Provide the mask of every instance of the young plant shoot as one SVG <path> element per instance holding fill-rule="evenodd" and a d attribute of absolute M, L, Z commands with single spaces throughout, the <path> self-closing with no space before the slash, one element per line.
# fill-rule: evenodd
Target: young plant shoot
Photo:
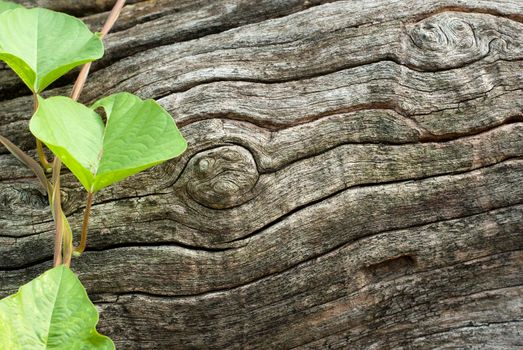
<path fill-rule="evenodd" d="M 132 175 L 180 155 L 185 151 L 187 144 L 170 115 L 154 100 L 143 100 L 132 94 L 123 92 L 102 98 L 89 107 L 77 102 L 88 74 L 91 62 L 103 56 L 103 39 L 115 22 L 125 2 L 121 0 L 117 1 L 101 33 L 92 33 L 82 21 L 69 15 L 40 8 L 27 9 L 17 4 L 0 0 L 0 57 L 20 78 L 31 91 L 34 98 L 34 113 L 28 126 L 35 137 L 40 164 L 2 135 L 0 141 L 16 158 L 33 171 L 47 193 L 56 231 L 54 245 L 54 267 L 20 288 L 18 292 L 0 301 L 0 349 L 12 350 L 25 349 L 114 349 L 114 342 L 96 332 L 98 314 L 80 281 L 70 269 L 72 256 L 80 256 L 86 247 L 89 216 L 95 193 Z M 61 206 L 60 193 L 60 172 L 62 163 L 70 170 L 87 192 L 87 200 L 79 246 L 73 248 L 73 233 Z M 57 96 L 44 99 L 40 95 L 49 85 L 74 68 L 84 64 L 70 97 Z M 55 155 L 54 161 L 49 162 L 44 152 L 44 145 Z M 106 123 L 98 112 L 105 113 Z"/>

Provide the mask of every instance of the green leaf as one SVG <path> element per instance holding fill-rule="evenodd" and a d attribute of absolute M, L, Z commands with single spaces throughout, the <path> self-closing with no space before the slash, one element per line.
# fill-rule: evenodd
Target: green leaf
<path fill-rule="evenodd" d="M 153 100 L 143 100 L 129 93 L 120 93 L 101 99 L 90 108 L 65 97 L 52 97 L 45 100 L 39 97 L 39 108 L 30 121 L 30 131 L 39 139 L 71 170 L 88 191 L 94 192 L 136 173 L 182 154 L 187 146 L 186 142 L 169 114 Z M 94 111 L 98 108 L 103 108 L 107 116 L 107 125 L 103 122 L 102 117 Z"/>
<path fill-rule="evenodd" d="M 99 37 L 91 32 L 81 20 L 68 15 L 41 8 L 26 9 L 20 8 L 0 13 L 0 60 L 5 61 L 34 93 L 39 93 L 54 81 L 75 67 L 102 57 L 103 53 L 103 45 Z"/>
<path fill-rule="evenodd" d="M 0 13 L 13 9 L 19 8 L 23 7 L 19 4 L 17 4 L 12 2 L 0 0 Z"/>
<path fill-rule="evenodd" d="M 100 335 L 95 328 L 99 317 L 96 309 L 89 299 L 84 288 L 74 273 L 63 264 L 48 271 L 20 288 L 18 292 L 0 301 L 0 348 L 6 350 L 17 350 L 26 349 L 37 350 L 41 349 L 66 350 L 74 349 L 89 350 L 115 349 L 113 342 L 107 337 Z"/>

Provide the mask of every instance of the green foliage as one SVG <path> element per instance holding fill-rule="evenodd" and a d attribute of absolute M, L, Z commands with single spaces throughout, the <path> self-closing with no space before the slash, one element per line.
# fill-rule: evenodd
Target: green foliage
<path fill-rule="evenodd" d="M 19 8 L 23 7 L 22 6 L 18 4 L 6 1 L 0 0 L 0 13 L 1 13 L 8 10 Z"/>
<path fill-rule="evenodd" d="M 129 93 L 120 93 L 101 99 L 90 108 L 65 97 L 53 97 L 46 99 L 39 98 L 39 108 L 31 120 L 30 131 L 47 146 L 75 175 L 88 191 L 94 192 L 136 173 L 179 155 L 185 151 L 186 143 L 169 114 L 153 100 L 143 100 Z M 107 125 L 103 122 L 102 117 L 95 112 L 96 108 L 103 108 L 107 116 Z"/>
<path fill-rule="evenodd" d="M 27 9 L 20 8 L 0 13 L 0 60 L 5 61 L 35 94 L 42 91 L 51 83 L 75 67 L 102 57 L 103 53 L 103 45 L 99 37 L 91 32 L 82 21 L 71 16 L 41 8 Z"/>
<path fill-rule="evenodd" d="M 0 301 L 0 348 L 4 350 L 40 349 L 67 350 L 73 349 L 94 350 L 115 349 L 114 345 L 110 339 L 99 334 L 95 328 L 98 321 L 97 311 L 90 301 L 84 288 L 74 273 L 63 264 L 48 271 L 20 288 L 18 292 Z"/>
<path fill-rule="evenodd" d="M 153 100 L 143 100 L 129 93 L 120 93 L 101 99 L 89 108 L 67 97 L 41 98 L 38 94 L 54 81 L 73 68 L 103 56 L 103 45 L 98 35 L 91 33 L 82 21 L 70 16 L 41 8 L 27 9 L 15 4 L 0 0 L 0 59 L 6 62 L 33 92 L 39 106 L 30 122 L 30 130 L 40 140 L 67 166 L 89 192 L 94 192 L 125 178 L 183 153 L 187 145 L 170 115 Z M 112 341 L 95 330 L 98 314 L 77 277 L 62 262 L 69 266 L 73 253 L 79 256 L 85 247 L 88 219 L 92 202 L 88 198 L 80 245 L 74 250 L 71 228 L 61 207 L 60 196 L 60 162 L 55 160 L 50 168 L 40 144 L 37 140 L 39 154 L 43 167 L 53 172 L 50 180 L 37 162 L 6 138 L 0 135 L 0 141 L 12 154 L 33 171 L 47 191 L 56 226 L 54 262 L 57 266 L 20 288 L 19 292 L 0 301 L 0 350 L 43 349 L 114 350 Z M 98 110 L 106 112 L 107 122 L 98 114 Z M 107 23 L 114 23 L 115 17 L 110 17 Z"/>

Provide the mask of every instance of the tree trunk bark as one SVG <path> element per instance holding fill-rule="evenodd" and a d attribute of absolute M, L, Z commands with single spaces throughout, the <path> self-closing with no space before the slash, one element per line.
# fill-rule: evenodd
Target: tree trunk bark
<path fill-rule="evenodd" d="M 523 345 L 523 4 L 522 0 L 341 0 L 153 0 L 129 2 L 106 44 L 106 57 L 94 65 L 82 98 L 85 104 L 120 90 L 155 99 L 172 114 L 190 146 L 181 158 L 165 163 L 99 193 L 94 201 L 87 252 L 72 264 L 101 313 L 99 330 L 114 339 L 118 349 L 521 349 Z M 4 149 L 0 149 L 0 296 L 6 296 L 51 266 L 54 229 L 46 197 L 33 176 Z M 3 65 L 0 71 L 0 133 L 31 153 L 35 146 L 27 127 L 32 108 L 31 95 Z M 46 6 L 84 16 L 91 29 L 99 31 L 112 1 L 57 1 L 33 0 L 20 3 Z M 75 232 L 80 232 L 85 193 L 69 172 L 63 169 L 63 205 Z M 68 94 L 75 74 L 70 74 L 56 83 L 47 95 Z"/>

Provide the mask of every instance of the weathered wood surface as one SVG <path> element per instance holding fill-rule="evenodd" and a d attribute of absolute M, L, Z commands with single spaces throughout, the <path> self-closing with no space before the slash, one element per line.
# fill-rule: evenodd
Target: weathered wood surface
<path fill-rule="evenodd" d="M 327 349 L 420 349 L 443 348 L 478 349 L 520 349 L 523 345 L 523 6 L 522 0 L 354 1 L 251 0 L 131 1 L 114 31 L 107 39 L 107 57 L 96 64 L 83 96 L 84 103 L 121 89 L 156 99 L 171 112 L 190 143 L 189 151 L 181 157 L 104 191 L 96 198 L 87 253 L 73 264 L 101 312 L 100 330 L 113 337 L 119 349 Z M 0 159 L 0 294 L 4 297 L 51 265 L 53 227 L 45 197 L 30 173 L 2 149 Z M 28 150 L 35 146 L 27 130 L 31 99 L 9 70 L 0 70 L 0 132 Z M 95 29 L 101 24 L 112 1 L 41 1 L 24 1 L 75 13 L 93 13 L 84 19 Z M 77 232 L 81 223 L 84 194 L 72 177 L 64 172 L 64 207 Z M 61 80 L 48 94 L 68 93 L 73 74 Z"/>

